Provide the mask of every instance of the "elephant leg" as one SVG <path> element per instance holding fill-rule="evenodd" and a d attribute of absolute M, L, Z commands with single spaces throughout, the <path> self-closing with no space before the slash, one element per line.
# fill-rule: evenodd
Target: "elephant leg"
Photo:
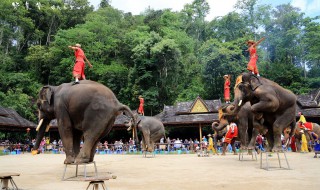
<path fill-rule="evenodd" d="M 235 156 L 236 155 L 237 155 L 235 144 L 236 139 L 234 137 L 231 141 L 231 144 L 232 150 Z"/>
<path fill-rule="evenodd" d="M 268 131 L 265 136 L 266 136 L 266 137 L 268 144 L 267 148 L 266 149 L 267 152 L 271 152 L 274 145 L 274 141 L 273 130 L 268 130 Z"/>
<path fill-rule="evenodd" d="M 80 144 L 82 136 L 82 132 L 78 130 L 74 129 L 73 138 L 73 148 L 75 157 L 77 157 L 78 153 L 79 155 L 80 149 Z"/>
<path fill-rule="evenodd" d="M 86 129 L 83 134 L 84 138 L 84 141 L 83 146 L 78 155 L 76 159 L 76 163 L 86 163 L 92 161 L 95 154 L 96 147 L 102 135 L 106 134 L 106 130 L 111 130 L 111 126 L 114 122 L 115 118 L 111 118 L 113 117 L 111 113 L 109 114 L 105 112 L 102 112 L 104 116 L 103 118 L 100 114 L 102 113 L 96 113 L 97 118 L 88 117 L 84 117 L 89 119 L 84 119 L 82 126 Z"/>
<path fill-rule="evenodd" d="M 143 136 L 145 141 L 146 147 L 147 145 L 147 150 L 148 152 L 152 152 L 152 148 L 153 149 L 151 146 L 150 141 L 150 131 L 148 130 L 144 130 L 146 131 L 141 131 L 143 132 Z"/>
<path fill-rule="evenodd" d="M 295 118 L 290 117 L 295 110 L 293 112 L 291 109 L 287 109 L 284 114 L 280 117 L 279 116 L 273 124 L 273 128 L 274 144 L 273 150 L 276 151 L 282 151 L 281 134 L 282 134 L 284 129 L 290 125 Z M 294 114 L 293 117 L 295 117 Z"/>
<path fill-rule="evenodd" d="M 255 148 L 256 138 L 257 137 L 259 133 L 257 129 L 253 128 L 252 132 L 252 136 L 250 140 L 250 142 L 248 148 L 248 149 L 252 149 L 253 150 Z"/>
<path fill-rule="evenodd" d="M 222 155 L 226 155 L 226 151 L 228 143 L 224 142 L 223 142 Z"/>
<path fill-rule="evenodd" d="M 65 117 L 64 118 L 60 117 L 59 116 L 62 115 L 68 115 L 67 113 L 63 114 L 63 111 L 59 112 L 61 113 L 57 117 L 58 126 L 59 134 L 60 134 L 64 149 L 66 156 L 66 158 L 64 162 L 66 164 L 74 163 L 75 159 L 75 155 L 73 149 L 73 129 L 69 118 Z"/>

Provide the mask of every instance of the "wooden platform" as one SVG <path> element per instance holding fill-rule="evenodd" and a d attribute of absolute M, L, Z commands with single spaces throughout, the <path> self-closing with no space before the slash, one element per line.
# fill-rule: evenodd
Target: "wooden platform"
<path fill-rule="evenodd" d="M 20 176 L 20 174 L 18 173 L 4 172 L 6 173 L 0 173 L 1 184 L 0 188 L 1 190 L 4 189 L 9 189 L 9 188 L 9 180 L 12 186 L 12 188 L 10 188 L 11 189 L 18 190 L 18 188 L 16 184 L 12 178 L 12 176 Z"/>
<path fill-rule="evenodd" d="M 65 167 L 62 178 L 62 181 L 66 180 L 65 175 L 67 170 L 67 166 L 76 166 L 76 171 L 75 176 L 68 178 L 69 179 L 73 179 L 77 177 L 78 177 L 78 166 L 80 165 L 84 165 L 84 178 L 87 178 L 87 168 L 86 166 L 90 164 L 93 164 L 94 165 L 95 173 L 95 177 L 99 176 L 98 175 L 98 173 L 95 161 L 87 163 L 78 163 L 80 164 L 75 163 L 69 164 L 65 164 Z"/>

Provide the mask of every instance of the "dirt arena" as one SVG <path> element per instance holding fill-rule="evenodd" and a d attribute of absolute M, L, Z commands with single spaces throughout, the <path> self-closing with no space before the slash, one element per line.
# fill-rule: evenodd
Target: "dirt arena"
<path fill-rule="evenodd" d="M 244 155 L 244 161 L 239 161 L 237 156 L 230 154 L 223 156 L 198 157 L 194 154 L 168 155 L 158 155 L 154 158 L 148 157 L 143 159 L 142 155 L 96 155 L 95 159 L 97 166 L 99 176 L 110 176 L 115 175 L 118 179 L 111 179 L 105 182 L 108 188 L 118 190 L 137 190 L 164 189 L 168 190 L 191 189 L 217 189 L 236 190 L 264 189 L 269 190 L 282 189 L 299 190 L 303 189 L 316 190 L 320 189 L 320 158 L 313 158 L 314 153 L 293 153 L 289 152 L 287 155 L 291 170 L 275 168 L 278 164 L 276 153 L 269 157 L 270 164 L 273 168 L 269 171 L 260 168 L 260 155 L 258 155 L 258 161 L 252 161 L 250 155 Z M 0 156 L 0 172 L 16 172 L 22 175 L 13 178 L 19 188 L 25 190 L 85 190 L 89 183 L 81 181 L 61 181 L 64 168 L 63 162 L 65 158 L 65 154 L 42 154 L 34 156 L 29 153 L 16 155 Z M 75 174 L 75 166 L 68 166 L 66 175 L 67 179 Z M 89 176 L 93 175 L 94 170 L 93 165 L 87 165 L 87 172 Z M 79 166 L 79 174 L 83 176 L 83 166 Z M 282 166 L 286 166 L 285 160 L 281 159 Z M 282 159 L 284 155 L 280 155 Z"/>

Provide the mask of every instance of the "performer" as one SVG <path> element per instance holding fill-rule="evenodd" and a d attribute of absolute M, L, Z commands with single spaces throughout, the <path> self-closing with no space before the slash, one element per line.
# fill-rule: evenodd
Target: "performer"
<path fill-rule="evenodd" d="M 139 114 L 144 116 L 144 97 L 143 99 L 142 95 L 138 95 L 140 96 L 138 97 L 140 101 L 139 108 L 138 107 L 138 112 Z"/>
<path fill-rule="evenodd" d="M 230 75 L 224 75 L 224 77 L 223 77 L 225 81 L 224 84 L 224 98 L 226 103 L 230 103 Z"/>
<path fill-rule="evenodd" d="M 264 39 L 265 41 L 265 36 L 258 41 L 256 42 L 252 40 L 248 40 L 247 43 L 248 47 L 247 51 L 249 51 L 250 57 L 250 59 L 247 66 L 247 70 L 248 70 L 254 74 L 258 76 L 260 76 L 259 73 L 257 66 L 257 64 L 258 56 L 256 50 L 257 52 L 257 45 L 261 43 Z"/>
<path fill-rule="evenodd" d="M 308 148 L 308 143 L 305 135 L 303 130 L 301 130 L 300 133 L 302 133 L 301 136 L 301 152 L 307 153 L 308 151 L 309 153 Z"/>
<path fill-rule="evenodd" d="M 234 144 L 235 140 L 235 139 L 238 135 L 238 128 L 236 124 L 237 123 L 231 122 L 230 125 L 227 126 L 227 132 L 223 141 L 224 143 L 223 147 L 223 151 L 222 155 L 225 155 L 226 148 L 228 144 L 232 144 L 232 145 Z M 231 148 L 233 148 L 234 154 L 236 154 L 236 150 L 235 150 L 234 146 Z"/>
<path fill-rule="evenodd" d="M 302 112 L 298 112 L 298 114 L 300 117 L 298 121 L 299 125 L 299 127 L 304 129 L 305 127 L 306 129 L 305 123 L 306 125 L 306 120 Z"/>
<path fill-rule="evenodd" d="M 210 137 L 209 138 L 209 140 L 207 150 L 208 151 L 212 150 L 214 156 L 216 153 L 218 156 L 218 154 L 214 147 L 213 139 L 211 134 L 210 134 L 206 136 Z"/>
<path fill-rule="evenodd" d="M 86 57 L 83 50 L 82 51 L 81 46 L 80 44 L 76 44 L 73 46 L 69 46 L 67 47 L 74 50 L 76 60 L 75 63 L 73 70 L 73 76 L 75 79 L 74 83 L 72 84 L 79 84 L 79 80 L 86 80 L 84 72 L 85 68 L 85 61 L 87 62 L 90 68 L 92 68 L 92 66 L 88 59 Z"/>

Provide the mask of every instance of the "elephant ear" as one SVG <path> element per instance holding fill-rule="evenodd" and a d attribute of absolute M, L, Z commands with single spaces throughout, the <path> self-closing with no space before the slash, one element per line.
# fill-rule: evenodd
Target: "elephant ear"
<path fill-rule="evenodd" d="M 263 84 L 261 83 L 259 78 L 255 75 L 251 75 L 250 78 L 250 85 L 253 92 L 256 88 L 257 88 Z"/>
<path fill-rule="evenodd" d="M 42 97 L 40 98 L 45 98 L 41 100 L 45 100 L 48 101 L 49 105 L 51 105 L 51 101 L 53 93 L 53 91 L 50 86 L 44 86 L 41 91 L 41 93 Z"/>

